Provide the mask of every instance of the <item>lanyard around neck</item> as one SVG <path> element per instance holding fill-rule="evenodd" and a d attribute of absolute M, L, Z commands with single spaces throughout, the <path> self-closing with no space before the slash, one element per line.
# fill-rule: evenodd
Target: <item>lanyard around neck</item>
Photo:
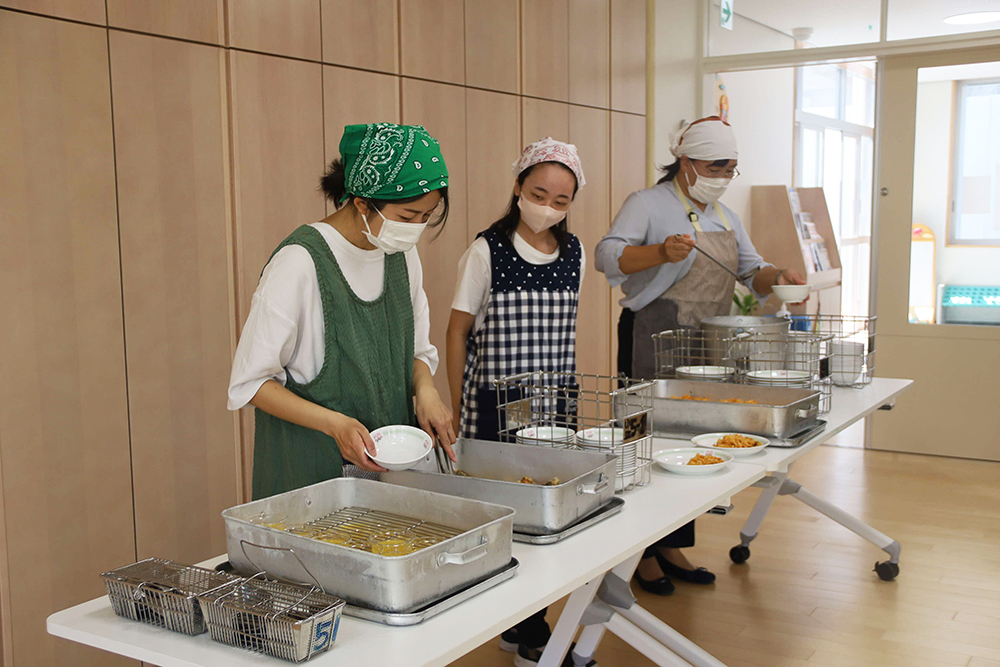
<path fill-rule="evenodd" d="M 687 216 L 697 233 L 704 232 L 699 222 L 699 216 L 692 206 L 689 199 L 684 194 L 675 176 L 673 183 L 676 194 L 687 212 Z M 716 200 L 713 204 L 714 209 L 721 220 L 726 231 L 733 231 L 722 208 Z"/>

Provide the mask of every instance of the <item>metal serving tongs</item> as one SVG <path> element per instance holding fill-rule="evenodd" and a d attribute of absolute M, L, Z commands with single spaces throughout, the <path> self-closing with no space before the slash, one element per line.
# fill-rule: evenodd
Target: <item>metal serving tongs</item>
<path fill-rule="evenodd" d="M 759 273 L 760 267 L 756 267 L 746 274 L 741 276 L 732 270 L 701 247 L 696 244 L 695 243 L 694 248 L 703 254 L 707 258 L 722 268 L 728 273 L 734 277 L 737 281 L 742 282 L 749 279 Z M 675 237 L 679 240 L 684 236 L 680 234 L 676 234 Z"/>
<path fill-rule="evenodd" d="M 444 450 L 442 445 L 439 440 L 435 438 L 434 450 L 438 468 L 442 474 L 456 475 L 454 465 L 447 453 Z"/>

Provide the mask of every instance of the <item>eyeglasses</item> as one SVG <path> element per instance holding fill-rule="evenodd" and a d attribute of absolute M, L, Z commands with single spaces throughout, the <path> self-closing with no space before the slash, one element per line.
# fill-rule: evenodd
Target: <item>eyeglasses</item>
<path fill-rule="evenodd" d="M 704 167 L 705 175 L 711 178 L 725 178 L 731 180 L 737 178 L 740 174 L 739 170 L 735 167 L 731 169 L 724 169 L 717 167 L 707 166 L 709 167 Z"/>

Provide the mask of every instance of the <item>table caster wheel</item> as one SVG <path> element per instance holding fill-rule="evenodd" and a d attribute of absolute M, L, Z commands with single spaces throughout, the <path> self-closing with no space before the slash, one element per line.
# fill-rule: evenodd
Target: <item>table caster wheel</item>
<path fill-rule="evenodd" d="M 874 570 L 883 581 L 893 581 L 899 573 L 899 564 L 888 561 L 876 562 Z"/>
<path fill-rule="evenodd" d="M 729 555 L 732 561 L 737 564 L 741 564 L 750 558 L 750 550 L 748 546 L 739 545 L 734 547 L 730 550 Z"/>

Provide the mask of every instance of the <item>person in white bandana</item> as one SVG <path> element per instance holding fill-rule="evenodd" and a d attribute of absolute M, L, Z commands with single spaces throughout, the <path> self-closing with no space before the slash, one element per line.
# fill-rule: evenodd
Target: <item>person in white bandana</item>
<path fill-rule="evenodd" d="M 672 138 L 671 150 L 676 159 L 656 185 L 628 196 L 607 235 L 599 242 L 595 254 L 595 267 L 605 274 L 612 287 L 621 286 L 625 296 L 619 326 L 618 374 L 635 378 L 655 378 L 652 335 L 661 331 L 698 326 L 703 318 L 729 314 L 736 278 L 694 249 L 695 243 L 739 275 L 748 277 L 742 282 L 761 300 L 771 293 L 775 284 L 805 284 L 799 273 L 770 265 L 758 254 L 736 214 L 718 201 L 737 174 L 738 153 L 733 130 L 727 122 L 713 115 L 682 126 Z M 694 545 L 693 521 L 646 550 L 635 576 L 639 584 L 649 592 L 667 596 L 675 589 L 671 577 L 697 584 L 713 583 L 715 576 L 703 568 L 694 568 L 680 550 Z"/>
<path fill-rule="evenodd" d="M 456 431 L 462 437 L 496 441 L 504 427 L 498 414 L 494 380 L 513 374 L 540 371 L 563 373 L 575 378 L 576 362 L 575 348 L 577 311 L 586 260 L 580 239 L 568 231 L 566 217 L 578 190 L 586 183 L 576 147 L 547 137 L 526 147 L 513 166 L 515 180 L 507 209 L 503 216 L 478 236 L 460 260 L 455 294 L 447 334 L 447 366 Z M 515 652 L 514 664 L 519 667 L 536 665 L 551 633 L 543 609 L 501 635 L 501 648 Z M 572 427 L 576 418 L 567 410 L 565 425 Z"/>

